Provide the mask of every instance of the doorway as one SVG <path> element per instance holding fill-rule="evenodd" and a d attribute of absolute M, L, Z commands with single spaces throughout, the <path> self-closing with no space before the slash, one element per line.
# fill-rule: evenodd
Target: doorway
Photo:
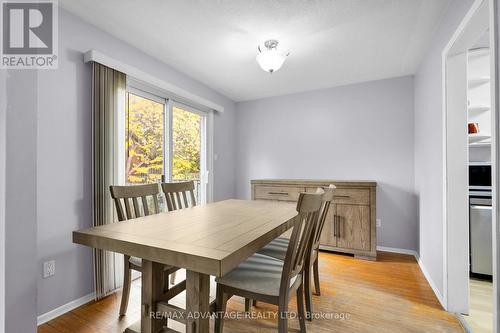
<path fill-rule="evenodd" d="M 444 133 L 443 140 L 444 162 L 443 212 L 444 276 L 444 305 L 448 311 L 463 314 L 467 324 L 476 332 L 496 332 L 496 282 L 497 276 L 495 260 L 497 251 L 496 240 L 496 164 L 498 141 L 495 123 L 498 113 L 497 104 L 495 58 L 496 53 L 495 0 L 476 0 L 447 45 L 442 54 L 443 68 L 443 119 Z"/>

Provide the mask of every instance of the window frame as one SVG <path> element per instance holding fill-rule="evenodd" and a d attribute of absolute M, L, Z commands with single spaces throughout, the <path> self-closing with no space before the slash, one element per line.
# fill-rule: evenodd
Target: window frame
<path fill-rule="evenodd" d="M 212 149 L 213 143 L 213 132 L 211 129 L 213 125 L 213 112 L 206 112 L 174 100 L 169 100 L 168 107 L 169 112 L 168 116 L 169 124 L 169 138 L 173 138 L 173 128 L 172 124 L 173 118 L 173 108 L 176 107 L 185 111 L 200 115 L 202 119 L 200 125 L 201 138 L 200 157 L 200 176 L 201 198 L 201 203 L 205 202 L 208 203 L 213 201 L 213 157 Z M 169 154 L 173 157 L 173 140 L 169 140 Z M 173 158 L 169 160 L 170 165 L 169 170 L 170 174 L 168 179 L 172 180 L 172 166 Z"/>
<path fill-rule="evenodd" d="M 165 163 L 168 153 L 165 148 L 165 143 L 167 131 L 165 119 L 167 118 L 167 107 L 168 99 L 161 97 L 150 92 L 139 89 L 133 86 L 129 86 L 127 82 L 125 93 L 125 98 L 127 99 L 128 93 L 131 93 L 137 96 L 154 101 L 163 105 L 163 117 L 164 121 L 163 134 L 164 145 L 163 154 L 163 177 L 169 172 L 168 167 L 168 163 Z M 118 160 L 121 165 L 118 169 L 119 170 L 118 175 L 125 185 L 127 183 L 126 172 L 125 168 L 127 155 L 126 146 L 123 139 L 123 143 L 118 143 L 117 147 L 118 147 L 119 154 L 123 154 L 123 158 L 119 158 Z M 126 130 L 127 126 L 126 121 L 127 117 L 126 112 L 128 100 L 126 100 L 123 109 L 123 115 L 119 118 L 123 119 L 124 124 L 123 127 L 123 131 L 118 131 L 118 137 L 126 138 Z"/>
<path fill-rule="evenodd" d="M 172 135 L 173 107 L 178 107 L 186 111 L 196 113 L 204 119 L 201 123 L 201 137 L 200 176 L 200 184 L 202 187 L 201 195 L 202 201 L 208 203 L 213 202 L 214 184 L 214 156 L 213 152 L 214 138 L 214 110 L 203 110 L 199 107 L 187 103 L 183 101 L 179 101 L 173 96 L 162 90 L 131 78 L 127 77 L 126 94 L 130 92 L 141 97 L 149 99 L 164 105 L 164 146 L 163 153 L 164 165 L 163 172 L 165 181 L 170 181 L 172 177 L 173 145 Z M 117 139 L 118 153 L 124 155 L 117 158 L 118 166 L 118 174 L 121 181 L 126 182 L 125 168 L 126 156 L 124 140 Z M 123 107 L 123 114 L 118 114 L 118 121 L 124 123 L 118 125 L 118 138 L 126 138 L 125 107 Z"/>

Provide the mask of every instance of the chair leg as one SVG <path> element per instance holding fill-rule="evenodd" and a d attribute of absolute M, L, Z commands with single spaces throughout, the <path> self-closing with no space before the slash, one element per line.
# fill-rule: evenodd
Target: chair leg
<path fill-rule="evenodd" d="M 278 324 L 278 332 L 281 333 L 287 333 L 288 331 L 288 304 L 287 300 L 283 300 L 283 304 L 280 300 L 280 304 L 278 310 L 279 319 Z"/>
<path fill-rule="evenodd" d="M 320 296 L 321 295 L 320 288 L 319 269 L 319 265 L 318 263 L 319 259 L 319 255 L 314 262 L 313 266 L 314 276 L 314 281 L 316 293 L 316 295 Z"/>
<path fill-rule="evenodd" d="M 303 284 L 301 284 L 297 290 L 297 305 L 298 315 L 300 326 L 300 331 L 301 333 L 305 333 L 306 331 L 305 319 L 304 306 L 304 298 L 303 300 L 304 295 Z"/>
<path fill-rule="evenodd" d="M 127 310 L 129 298 L 131 281 L 131 270 L 129 267 L 129 261 L 130 257 L 126 255 L 124 255 L 124 275 L 123 282 L 122 295 L 120 308 L 119 315 L 121 316 L 125 315 Z"/>
<path fill-rule="evenodd" d="M 304 271 L 304 278 L 303 287 L 305 299 L 306 312 L 306 316 L 307 320 L 311 321 L 312 319 L 313 307 L 312 301 L 311 280 L 311 275 L 312 273 L 310 267 L 306 267 Z"/>
<path fill-rule="evenodd" d="M 247 298 L 245 298 L 245 312 L 247 312 L 247 313 L 251 310 L 251 306 L 252 300 Z"/>
<path fill-rule="evenodd" d="M 217 284 L 216 293 L 216 307 L 215 328 L 215 333 L 222 333 L 223 331 L 223 326 L 225 313 L 226 309 L 227 297 L 223 291 L 222 287 L 218 285 Z"/>

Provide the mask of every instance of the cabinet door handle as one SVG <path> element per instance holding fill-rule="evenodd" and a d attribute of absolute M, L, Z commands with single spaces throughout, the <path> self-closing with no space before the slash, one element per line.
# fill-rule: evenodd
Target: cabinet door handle
<path fill-rule="evenodd" d="M 339 233 L 338 231 L 339 229 L 339 217 L 336 215 L 334 215 L 333 218 L 333 235 L 336 237 L 338 237 Z"/>
<path fill-rule="evenodd" d="M 350 198 L 350 196 L 348 195 L 335 195 L 332 197 L 337 198 Z"/>
<path fill-rule="evenodd" d="M 340 222 L 342 222 L 339 215 L 337 215 L 337 222 L 339 226 L 338 225 L 337 229 L 338 235 L 336 236 L 340 238 L 342 237 L 342 233 L 340 231 Z"/>
<path fill-rule="evenodd" d="M 333 217 L 333 236 L 336 237 L 337 233 L 336 229 L 337 227 L 336 220 L 337 222 L 337 217 L 335 214 Z"/>
<path fill-rule="evenodd" d="M 287 196 L 290 194 L 287 192 L 268 192 L 268 194 L 273 195 L 283 195 Z"/>
<path fill-rule="evenodd" d="M 339 221 L 337 217 L 337 215 L 335 215 L 335 236 L 336 238 L 338 234 L 337 230 L 339 225 L 337 222 Z"/>

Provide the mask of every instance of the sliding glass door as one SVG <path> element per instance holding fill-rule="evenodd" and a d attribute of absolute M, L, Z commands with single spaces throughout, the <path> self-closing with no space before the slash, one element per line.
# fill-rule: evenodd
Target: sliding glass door
<path fill-rule="evenodd" d="M 164 157 L 165 135 L 165 101 L 157 97 L 149 95 L 135 93 L 128 91 L 127 96 L 125 118 L 126 139 L 125 146 L 125 175 L 127 184 L 143 184 L 160 182 L 164 173 L 165 155 Z"/>
<path fill-rule="evenodd" d="M 197 198 L 197 202 L 206 202 L 206 191 L 205 180 L 203 176 L 206 172 L 206 167 L 203 161 L 206 160 L 204 137 L 206 118 L 203 113 L 200 112 L 174 102 L 170 106 L 172 118 L 171 123 L 171 166 L 170 180 L 177 181 L 193 180 L 195 183 L 195 194 Z"/>
<path fill-rule="evenodd" d="M 207 191 L 208 187 L 207 136 L 207 124 L 208 114 L 186 105 L 175 102 L 144 91 L 129 87 L 126 95 L 125 126 L 125 166 L 124 175 L 126 184 L 140 184 L 153 183 L 162 181 L 173 182 L 191 180 L 195 182 L 196 197 L 198 203 L 204 203 L 208 201 Z"/>

